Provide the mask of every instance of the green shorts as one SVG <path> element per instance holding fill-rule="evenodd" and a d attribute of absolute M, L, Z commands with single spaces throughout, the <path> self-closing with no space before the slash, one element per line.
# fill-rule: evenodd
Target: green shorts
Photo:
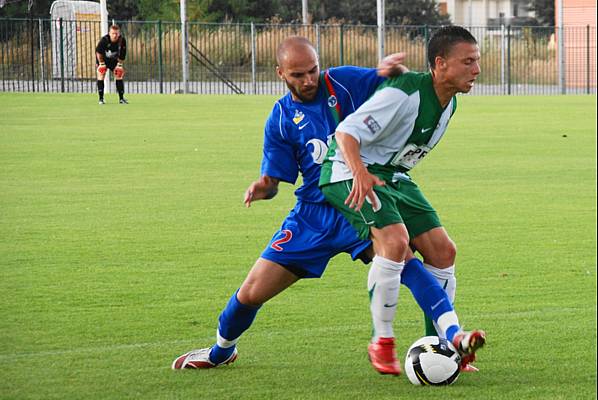
<path fill-rule="evenodd" d="M 352 180 L 343 181 L 325 185 L 321 189 L 328 202 L 340 211 L 355 228 L 362 239 L 370 239 L 370 227 L 382 228 L 386 226 L 398 223 L 405 223 L 411 239 L 434 228 L 442 226 L 437 213 L 414 182 L 406 179 L 401 179 L 396 182 L 387 182 L 385 186 L 375 186 L 374 191 L 378 197 L 381 205 L 380 209 L 374 211 L 371 204 L 366 200 L 360 210 L 356 211 L 343 203 L 349 194 L 352 186 Z"/>

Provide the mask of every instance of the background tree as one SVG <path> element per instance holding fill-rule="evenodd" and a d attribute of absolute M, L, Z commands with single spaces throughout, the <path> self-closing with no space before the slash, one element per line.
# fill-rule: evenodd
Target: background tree
<path fill-rule="evenodd" d="M 301 23 L 301 1 L 297 0 L 187 0 L 187 16 L 190 21 L 213 22 L 268 22 L 273 20 L 286 23 Z M 376 10 L 376 0 L 347 0 L 340 2 L 336 0 L 309 0 L 309 12 L 312 23 L 339 22 L 375 25 L 377 21 Z M 157 20 L 178 21 L 180 17 L 180 0 L 107 0 L 109 16 L 117 20 Z M 412 0 L 408 1 L 386 1 L 386 23 L 391 24 L 418 25 L 444 25 L 449 23 L 448 15 L 440 15 L 435 0 Z M 34 0 L 29 14 L 27 10 L 29 0 L 3 0 L 7 3 L 0 10 L 0 17 L 21 17 L 48 18 L 52 0 Z M 552 14 L 546 10 L 550 2 L 546 0 L 530 0 L 537 13 L 550 14 L 554 20 L 554 4 L 551 5 Z"/>
<path fill-rule="evenodd" d="M 536 16 L 536 20 L 543 26 L 555 26 L 555 0 L 530 0 L 529 5 L 529 9 L 535 12 Z"/>
<path fill-rule="evenodd" d="M 5 5 L 0 8 L 0 17 L 15 18 L 24 18 L 28 17 L 39 18 L 50 18 L 50 6 L 54 0 L 36 0 L 32 2 L 30 11 L 28 8 L 29 4 L 29 0 L 5 0 Z"/>
<path fill-rule="evenodd" d="M 117 20 L 134 20 L 138 19 L 139 14 L 139 10 L 137 6 L 138 1 L 134 0 L 108 0 L 107 3 L 107 10 L 110 17 Z"/>

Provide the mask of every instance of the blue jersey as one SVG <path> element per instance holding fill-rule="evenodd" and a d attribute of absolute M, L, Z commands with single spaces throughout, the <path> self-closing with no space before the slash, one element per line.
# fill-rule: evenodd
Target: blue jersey
<path fill-rule="evenodd" d="M 298 200 L 310 202 L 326 202 L 318 186 L 321 165 L 327 152 L 330 139 L 334 133 L 340 119 L 352 113 L 367 100 L 384 78 L 378 76 L 376 70 L 350 66 L 329 68 L 327 83 L 321 78 L 317 95 L 313 101 L 304 103 L 294 101 L 289 93 L 277 101 L 266 123 L 261 174 L 294 184 L 301 173 L 303 180 L 302 186 L 294 192 Z"/>

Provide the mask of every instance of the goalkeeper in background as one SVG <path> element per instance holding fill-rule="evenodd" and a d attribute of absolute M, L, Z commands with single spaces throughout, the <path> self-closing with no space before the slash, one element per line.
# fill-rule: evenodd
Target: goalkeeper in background
<path fill-rule="evenodd" d="M 129 104 L 124 97 L 124 82 L 123 80 L 125 72 L 123 65 L 126 55 L 126 40 L 121 34 L 119 25 L 112 25 L 109 30 L 109 33 L 101 38 L 96 47 L 96 58 L 97 80 L 97 85 L 100 105 L 105 104 L 104 97 L 104 80 L 107 69 L 111 69 L 116 81 L 116 86 L 119 97 L 119 104 Z"/>

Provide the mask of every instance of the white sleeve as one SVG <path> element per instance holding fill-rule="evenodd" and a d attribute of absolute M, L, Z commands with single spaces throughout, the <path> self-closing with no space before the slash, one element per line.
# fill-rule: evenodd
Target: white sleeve
<path fill-rule="evenodd" d="M 386 87 L 376 92 L 352 114 L 351 114 L 337 126 L 337 131 L 344 132 L 350 135 L 363 145 L 375 142 L 394 132 L 400 123 L 403 114 L 408 113 L 410 107 L 407 106 L 409 96 L 401 90 L 393 87 Z"/>

